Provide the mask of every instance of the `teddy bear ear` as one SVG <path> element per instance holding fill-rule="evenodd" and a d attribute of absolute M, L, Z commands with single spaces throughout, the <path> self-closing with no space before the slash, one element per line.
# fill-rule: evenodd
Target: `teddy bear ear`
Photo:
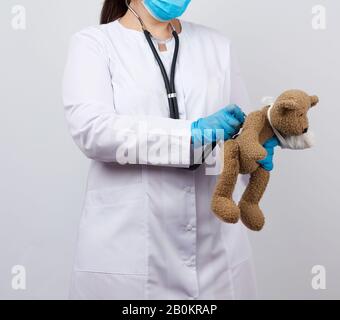
<path fill-rule="evenodd" d="M 295 110 L 299 108 L 298 104 L 293 100 L 291 99 L 286 99 L 279 101 L 277 104 L 277 108 L 282 111 L 290 111 Z"/>
<path fill-rule="evenodd" d="M 312 96 L 310 97 L 311 101 L 311 107 L 312 107 L 316 106 L 319 102 L 319 98 L 318 97 L 314 95 L 315 96 Z"/>

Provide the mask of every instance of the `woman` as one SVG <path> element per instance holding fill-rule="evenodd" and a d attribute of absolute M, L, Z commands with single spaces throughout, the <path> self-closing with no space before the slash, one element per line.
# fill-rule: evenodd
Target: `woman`
<path fill-rule="evenodd" d="M 239 131 L 245 116 L 238 106 L 248 107 L 247 95 L 228 40 L 216 31 L 177 19 L 186 9 L 191 0 L 131 0 L 106 0 L 103 8 L 101 25 L 88 28 L 73 35 L 64 80 L 64 101 L 67 120 L 74 140 L 87 157 L 92 159 L 79 235 L 77 252 L 70 297 L 76 299 L 250 299 L 256 297 L 250 250 L 245 230 L 241 224 L 227 225 L 218 220 L 210 210 L 210 199 L 217 177 L 207 172 L 207 165 L 192 167 L 200 143 L 207 144 L 232 138 Z M 268 170 L 272 169 L 271 155 L 261 164 Z M 163 77 L 157 56 L 161 59 L 167 74 Z M 206 164 L 214 157 L 205 153 Z M 152 35 L 151 44 L 143 27 Z M 179 45 L 178 60 L 173 58 Z M 173 59 L 176 70 L 172 72 Z M 152 51 L 153 44 L 157 54 Z"/>

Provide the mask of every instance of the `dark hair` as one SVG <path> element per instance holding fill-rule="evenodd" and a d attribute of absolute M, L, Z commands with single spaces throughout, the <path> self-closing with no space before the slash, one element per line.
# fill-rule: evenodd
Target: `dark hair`
<path fill-rule="evenodd" d="M 125 0 L 105 0 L 103 6 L 101 13 L 100 23 L 102 24 L 106 24 L 114 21 L 124 16 L 127 11 L 128 8 L 127 8 Z"/>

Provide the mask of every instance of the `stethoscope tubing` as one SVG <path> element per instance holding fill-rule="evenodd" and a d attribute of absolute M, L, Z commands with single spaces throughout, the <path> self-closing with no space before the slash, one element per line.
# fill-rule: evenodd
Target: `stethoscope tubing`
<path fill-rule="evenodd" d="M 169 106 L 170 118 L 175 119 L 179 119 L 179 114 L 177 98 L 176 90 L 175 85 L 175 74 L 178 56 L 179 48 L 179 38 L 177 33 L 174 29 L 172 33 L 175 40 L 175 47 L 173 59 L 171 67 L 170 81 L 166 71 L 166 70 L 162 61 L 152 40 L 151 34 L 148 30 L 144 29 L 143 31 L 147 41 L 159 66 L 164 82 L 167 94 Z"/>
<path fill-rule="evenodd" d="M 161 71 L 162 76 L 164 80 L 165 86 L 166 88 L 169 107 L 170 118 L 175 119 L 179 119 L 179 114 L 177 96 L 175 85 L 175 74 L 178 56 L 179 48 L 179 38 L 174 26 L 170 23 L 173 31 L 172 32 L 173 37 L 175 40 L 175 48 L 171 68 L 170 81 L 166 71 L 166 70 L 162 61 L 152 40 L 152 35 L 147 29 L 142 19 L 134 9 L 130 5 L 131 0 L 125 0 L 126 5 L 127 7 L 139 21 L 142 27 L 145 36 L 148 43 L 159 66 Z"/>
<path fill-rule="evenodd" d="M 179 114 L 177 95 L 175 85 L 175 81 L 176 67 L 177 63 L 180 44 L 179 38 L 178 34 L 173 26 L 171 24 L 172 30 L 173 28 L 172 34 L 175 41 L 175 46 L 173 58 L 171 66 L 170 79 L 167 74 L 166 70 L 162 61 L 153 42 L 151 33 L 147 29 L 142 19 L 133 8 L 131 8 L 129 0 L 126 0 L 126 4 L 128 8 L 137 18 L 141 24 L 143 32 L 155 58 L 160 68 L 162 76 L 163 77 L 168 99 L 169 107 L 170 118 L 175 119 L 180 119 Z M 205 162 L 206 157 L 214 150 L 217 144 L 218 143 L 214 142 L 206 147 L 203 147 L 201 162 L 197 164 L 191 165 L 188 169 L 193 171 L 199 168 L 201 164 Z"/>

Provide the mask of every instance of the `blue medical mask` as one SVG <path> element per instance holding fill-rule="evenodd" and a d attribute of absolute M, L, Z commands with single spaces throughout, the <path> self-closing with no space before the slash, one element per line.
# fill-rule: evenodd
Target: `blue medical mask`
<path fill-rule="evenodd" d="M 192 0 L 143 0 L 143 4 L 152 16 L 156 19 L 163 22 L 171 20 L 180 17 L 184 13 L 191 1 Z"/>

